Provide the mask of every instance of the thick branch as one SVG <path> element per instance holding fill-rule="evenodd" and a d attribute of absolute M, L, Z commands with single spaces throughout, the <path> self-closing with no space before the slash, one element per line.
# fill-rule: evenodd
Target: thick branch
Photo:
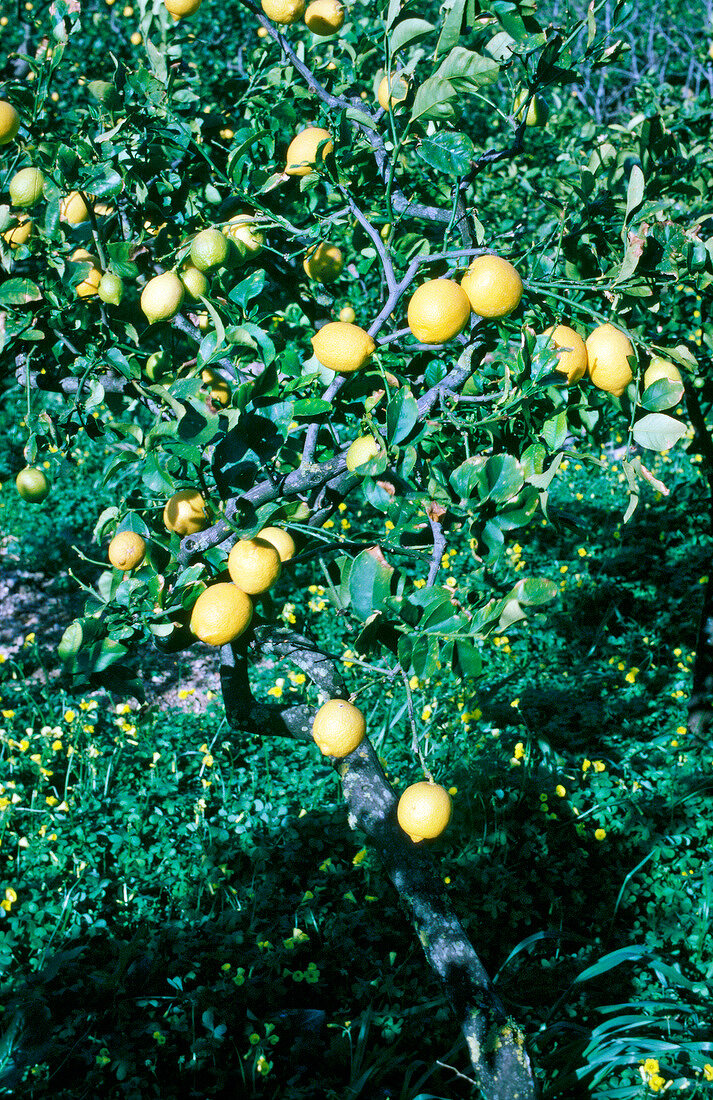
<path fill-rule="evenodd" d="M 368 739 L 344 760 L 331 760 L 341 778 L 351 828 L 360 828 L 371 840 L 402 902 L 410 911 L 427 960 L 443 984 L 445 993 L 460 1022 L 483 1100 L 534 1100 L 534 1086 L 522 1034 L 509 1022 L 489 978 L 456 915 L 427 852 L 410 841 L 398 826 L 396 815 L 397 798 L 386 778 Z M 240 644 L 222 647 L 221 679 L 228 721 L 233 729 L 311 740 L 312 708 L 300 706 L 283 709 L 256 704 L 250 687 L 246 647 Z M 337 665 L 305 638 L 266 626 L 255 631 L 255 644 L 262 654 L 269 653 L 295 662 L 310 675 L 325 695 L 344 697 L 345 691 Z"/>

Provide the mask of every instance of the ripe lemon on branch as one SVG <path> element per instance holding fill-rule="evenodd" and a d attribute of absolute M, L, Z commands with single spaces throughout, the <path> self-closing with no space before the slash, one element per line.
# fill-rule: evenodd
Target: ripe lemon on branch
<path fill-rule="evenodd" d="M 195 268 L 202 272 L 212 270 L 224 264 L 228 255 L 229 246 L 226 237 L 219 229 L 209 228 L 198 233 L 191 243 L 190 256 L 191 262 Z"/>
<path fill-rule="evenodd" d="M 191 263 L 189 263 L 180 274 L 180 278 L 190 298 L 194 300 L 207 296 L 209 289 L 209 283 L 205 274 Z"/>
<path fill-rule="evenodd" d="M 443 832 L 450 821 L 452 806 L 450 795 L 442 786 L 431 782 L 422 781 L 407 787 L 400 797 L 397 809 L 397 817 L 399 825 L 415 843 L 437 837 Z"/>
<path fill-rule="evenodd" d="M 261 6 L 266 16 L 274 22 L 283 25 L 289 25 L 294 23 L 302 17 L 305 11 L 305 0 L 261 0 Z"/>
<path fill-rule="evenodd" d="M 20 124 L 20 116 L 15 107 L 6 100 L 0 100 L 0 145 L 7 144 L 15 138 L 19 130 Z"/>
<path fill-rule="evenodd" d="M 171 496 L 165 506 L 163 514 L 164 523 L 167 529 L 178 534 L 182 537 L 201 531 L 207 524 L 204 497 L 194 488 L 187 488 L 178 491 Z"/>
<path fill-rule="evenodd" d="M 468 297 L 473 311 L 483 318 L 494 319 L 504 317 L 516 309 L 521 299 L 523 291 L 522 280 L 513 265 L 503 258 L 493 254 L 485 254 L 475 258 L 461 281 L 461 286 Z"/>
<path fill-rule="evenodd" d="M 44 175 L 38 168 L 28 167 L 18 171 L 12 178 L 9 185 L 9 191 L 12 204 L 21 207 L 32 207 L 40 200 L 43 194 L 44 180 Z"/>
<path fill-rule="evenodd" d="M 225 407 L 230 403 L 232 395 L 232 390 L 229 384 L 219 372 L 213 368 L 207 367 L 202 370 L 201 374 L 201 378 L 204 383 L 209 386 L 210 397 L 215 404 Z"/>
<path fill-rule="evenodd" d="M 344 373 L 350 373 L 362 369 L 368 362 L 376 346 L 371 336 L 363 329 L 352 323 L 338 321 L 325 324 L 312 338 L 312 344 L 316 357 L 322 365 L 332 370 Z"/>
<path fill-rule="evenodd" d="M 90 211 L 81 193 L 76 190 L 71 192 L 62 199 L 60 203 L 60 220 L 74 226 L 80 225 L 90 219 Z"/>
<path fill-rule="evenodd" d="M 241 259 L 251 254 L 256 255 L 262 250 L 265 244 L 265 236 L 253 216 L 244 214 L 233 217 L 228 224 L 223 227 L 222 231 L 235 245 Z"/>
<path fill-rule="evenodd" d="M 16 225 L 3 233 L 3 238 L 11 248 L 17 248 L 27 243 L 31 237 L 34 231 L 34 223 L 27 216 L 21 218 Z"/>
<path fill-rule="evenodd" d="M 249 596 L 230 582 L 219 582 L 207 588 L 198 598 L 193 607 L 189 625 L 191 630 L 201 641 L 218 646 L 234 641 L 246 630 L 252 620 L 253 606 Z"/>
<path fill-rule="evenodd" d="M 168 11 L 176 20 L 195 13 L 200 7 L 202 0 L 163 0 Z"/>
<path fill-rule="evenodd" d="M 335 245 L 328 241 L 323 241 L 309 249 L 303 262 L 303 268 L 308 277 L 326 285 L 333 282 L 342 272 L 344 265 L 344 259 L 341 250 Z"/>
<path fill-rule="evenodd" d="M 320 157 L 323 162 L 333 151 L 333 142 L 328 131 L 319 127 L 308 127 L 297 134 L 288 146 L 285 171 L 286 175 L 305 176 L 311 173 L 317 161 L 319 147 L 322 145 Z"/>
<path fill-rule="evenodd" d="M 292 536 L 289 532 L 282 528 L 274 526 L 270 526 L 262 529 L 258 534 L 257 539 L 269 542 L 277 550 L 281 563 L 290 560 L 294 555 L 296 551 L 296 545 Z"/>
<path fill-rule="evenodd" d="M 322 36 L 331 36 L 340 30 L 343 25 L 345 17 L 345 11 L 343 5 L 337 0 L 314 0 L 309 5 L 305 13 L 304 22 L 313 33 Z"/>
<path fill-rule="evenodd" d="M 359 467 L 375 456 L 380 453 L 381 448 L 378 442 L 372 434 L 365 434 L 354 439 L 346 453 L 346 467 L 351 472 L 357 471 Z"/>
<path fill-rule="evenodd" d="M 119 305 L 122 299 L 124 290 L 123 281 L 121 277 L 112 272 L 105 272 L 101 277 L 100 281 L 97 288 L 97 292 L 100 299 L 107 304 Z"/>
<path fill-rule="evenodd" d="M 672 383 L 683 383 L 683 379 L 680 371 L 673 363 L 661 357 L 654 356 L 651 360 L 649 365 L 644 374 L 644 388 L 647 388 L 655 382 L 663 378 Z"/>
<path fill-rule="evenodd" d="M 81 298 L 87 298 L 96 295 L 102 278 L 102 272 L 99 266 L 100 260 L 82 247 L 74 251 L 70 260 L 75 263 L 92 265 L 75 288 L 76 295 Z"/>
<path fill-rule="evenodd" d="M 249 539 L 241 539 L 231 549 L 228 559 L 228 569 L 231 579 L 238 588 L 250 595 L 258 595 L 268 590 L 277 580 L 281 571 L 281 559 L 278 551 L 271 542 L 260 537 Z"/>
<path fill-rule="evenodd" d="M 407 317 L 409 327 L 416 339 L 425 344 L 440 344 L 446 342 L 461 332 L 469 321 L 471 314 L 470 302 L 467 294 L 454 280 L 444 279 L 428 280 L 416 289 L 409 302 Z"/>
<path fill-rule="evenodd" d="M 313 738 L 323 754 L 340 758 L 349 755 L 362 743 L 366 734 L 366 721 L 362 712 L 355 706 L 346 700 L 340 699 L 332 699 L 319 708 L 315 716 L 312 729 Z"/>
<path fill-rule="evenodd" d="M 586 340 L 589 376 L 595 386 L 618 397 L 622 395 L 633 378 L 629 358 L 634 356 L 634 350 L 630 340 L 623 332 L 609 322 L 596 327 Z"/>
<path fill-rule="evenodd" d="M 146 542 L 138 533 L 131 531 L 123 531 L 114 536 L 109 544 L 107 553 L 110 562 L 114 567 L 123 571 L 131 571 L 142 563 L 145 557 L 146 549 Z"/>
<path fill-rule="evenodd" d="M 551 342 L 558 354 L 558 364 L 555 369 L 567 376 L 567 384 L 570 385 L 580 380 L 586 372 L 588 363 L 587 349 L 584 340 L 575 330 L 565 325 L 558 325 L 547 329 L 544 335 L 550 338 Z"/>
<path fill-rule="evenodd" d="M 46 498 L 50 490 L 50 483 L 44 471 L 37 467 L 27 466 L 17 474 L 15 483 L 18 494 L 23 500 L 33 503 L 40 503 Z"/>
<path fill-rule="evenodd" d="M 406 100 L 409 94 L 410 86 L 408 77 L 403 73 L 393 73 L 384 75 L 379 85 L 377 92 L 377 99 L 379 104 L 384 110 L 393 109 Z"/>
<path fill-rule="evenodd" d="M 179 310 L 183 301 L 185 290 L 184 285 L 176 274 L 172 272 L 165 272 L 154 277 L 145 286 L 140 297 L 140 307 L 151 325 L 156 322 L 171 319 Z"/>

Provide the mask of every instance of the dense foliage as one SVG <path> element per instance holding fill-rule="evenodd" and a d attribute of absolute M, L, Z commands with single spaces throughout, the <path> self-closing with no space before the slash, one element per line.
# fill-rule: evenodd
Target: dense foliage
<path fill-rule="evenodd" d="M 0 153 L 2 283 L 4 548 L 26 566 L 45 562 L 65 592 L 80 586 L 86 601 L 61 646 L 62 678 L 38 628 L 2 667 L 4 961 L 9 975 L 3 1087 L 36 1095 L 118 1095 L 316 1095 L 452 1095 L 642 1096 L 671 1087 L 702 1096 L 712 1080 L 707 782 L 709 696 L 699 690 L 694 728 L 684 706 L 713 666 L 696 621 L 710 613 L 711 349 L 711 68 L 706 28 L 658 7 L 603 3 L 586 9 L 503 0 L 352 5 L 334 37 L 274 24 L 249 2 L 222 8 L 211 0 L 175 22 L 160 0 L 131 5 L 55 0 L 47 13 L 27 5 L 0 25 L 9 52 L 2 95 L 20 111 L 21 129 Z M 197 688 L 196 717 L 165 715 L 145 705 L 146 641 L 174 654 L 197 644 L 187 625 L 199 594 L 224 575 L 229 547 L 270 524 L 289 528 L 299 548 L 270 592 L 256 598 L 252 628 L 221 653 L 223 699 Z M 460 277 L 483 251 L 507 257 L 525 282 L 522 304 L 500 316 L 474 315 L 455 339 L 426 344 L 406 324 L 408 300 L 427 280 Z M 547 330 L 564 323 L 585 336 L 607 322 L 625 333 L 635 349 L 621 389 L 564 379 Z M 432 862 L 397 830 L 393 806 L 400 789 L 425 775 L 452 789 L 455 817 Z M 307 742 L 315 704 L 346 690 L 366 712 L 370 748 L 332 771 Z M 160 273 L 185 274 L 197 232 L 225 229 L 228 258 L 154 323 L 143 290 Z M 375 342 L 374 356 L 351 374 L 323 367 L 310 341 L 347 308 Z M 207 526 L 184 537 L 165 525 L 166 500 L 190 487 L 207 501 Z M 146 562 L 126 574 L 105 564 L 106 542 L 123 530 L 147 540 Z M 27 463 L 47 470 L 54 490 L 40 506 L 16 499 L 11 478 Z M 302 265 L 309 248 L 327 239 L 343 252 L 344 268 L 320 283 Z M 306 173 L 290 174 L 289 144 L 307 124 L 327 131 Z M 397 894 L 412 914 L 440 987 L 400 927 Z M 408 95 L 386 111 L 375 100 L 385 73 L 408 77 Z M 377 440 L 376 454 L 354 472 L 345 456 L 362 434 Z M 17 171 L 41 169 L 41 198 L 17 198 Z M 674 374 L 645 382 L 653 358 L 664 358 Z M 360 839 L 348 837 L 337 777 Z M 446 1004 L 457 1013 L 466 1042 L 456 1046 Z M 67 220 L 71 192 L 88 217 Z"/>

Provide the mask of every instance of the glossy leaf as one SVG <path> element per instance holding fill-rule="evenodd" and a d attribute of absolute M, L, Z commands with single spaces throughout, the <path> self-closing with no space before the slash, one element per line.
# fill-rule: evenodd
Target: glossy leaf
<path fill-rule="evenodd" d="M 681 422 L 662 413 L 650 413 L 635 423 L 633 433 L 635 442 L 641 447 L 659 452 L 668 450 L 686 434 L 686 426 Z"/>

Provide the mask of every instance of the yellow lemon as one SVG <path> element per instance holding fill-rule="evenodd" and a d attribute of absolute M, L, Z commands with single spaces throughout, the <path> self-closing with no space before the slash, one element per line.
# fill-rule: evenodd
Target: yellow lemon
<path fill-rule="evenodd" d="M 3 233 L 3 238 L 11 248 L 16 248 L 27 243 L 34 231 L 34 224 L 31 219 L 25 217 L 20 219 L 16 225 Z"/>
<path fill-rule="evenodd" d="M 238 215 L 230 220 L 228 224 L 224 226 L 222 231 L 236 246 L 241 258 L 249 254 L 257 254 L 263 249 L 265 242 L 265 235 L 260 229 L 253 216 L 249 215 Z"/>
<path fill-rule="evenodd" d="M 326 285 L 338 278 L 344 268 L 344 259 L 341 250 L 335 245 L 327 241 L 323 241 L 308 250 L 303 263 L 303 268 L 308 277 Z"/>
<path fill-rule="evenodd" d="M 319 708 L 315 716 L 312 729 L 313 738 L 323 754 L 341 758 L 348 755 L 357 749 L 366 736 L 366 722 L 363 713 L 355 706 L 346 700 L 340 699 L 332 699 Z"/>
<path fill-rule="evenodd" d="M 681 373 L 677 366 L 671 362 L 661 357 L 656 356 L 651 359 L 649 366 L 644 373 L 644 388 L 646 389 L 655 382 L 663 378 L 673 383 L 682 383 L 683 381 Z"/>
<path fill-rule="evenodd" d="M 501 318 L 512 312 L 519 304 L 523 291 L 522 281 L 514 266 L 501 257 L 491 254 L 485 254 L 475 258 L 461 281 L 461 286 L 469 298 L 473 312 L 484 318 Z"/>
<path fill-rule="evenodd" d="M 377 455 L 381 449 L 377 440 L 370 434 L 365 434 L 354 439 L 346 453 L 346 466 L 349 471 L 353 472 L 366 462 Z"/>
<path fill-rule="evenodd" d="M 33 207 L 43 195 L 44 175 L 39 169 L 31 167 L 19 170 L 12 178 L 9 185 L 10 198 L 13 205 L 23 207 Z"/>
<path fill-rule="evenodd" d="M 266 16 L 274 22 L 283 25 L 289 25 L 294 23 L 302 17 L 305 11 L 305 0 L 261 0 L 261 6 Z"/>
<path fill-rule="evenodd" d="M 198 233 L 191 243 L 190 256 L 191 262 L 199 271 L 204 272 L 220 266 L 224 264 L 228 254 L 228 243 L 225 236 L 219 229 L 209 228 Z"/>
<path fill-rule="evenodd" d="M 304 21 L 308 28 L 315 34 L 321 36 L 330 36 L 340 30 L 343 25 L 345 17 L 345 11 L 343 5 L 337 0 L 313 0 L 306 9 Z"/>
<path fill-rule="evenodd" d="M 123 296 L 123 280 L 118 276 L 111 272 L 106 272 L 101 277 L 97 290 L 98 295 L 101 300 L 107 304 L 119 305 Z"/>
<path fill-rule="evenodd" d="M 219 582 L 207 588 L 198 598 L 193 607 L 190 620 L 190 630 L 202 641 L 211 645 L 220 646 L 236 640 L 248 627 L 252 619 L 253 607 L 250 597 L 230 582 Z"/>
<path fill-rule="evenodd" d="M 20 124 L 20 117 L 15 107 L 7 101 L 0 99 L 0 145 L 7 144 L 15 138 L 19 130 Z"/>
<path fill-rule="evenodd" d="M 570 385 L 580 380 L 587 371 L 587 352 L 585 343 L 581 336 L 572 328 L 560 324 L 547 330 L 544 335 L 549 337 L 558 355 L 558 366 L 554 369 L 567 376 L 567 384 Z"/>
<path fill-rule="evenodd" d="M 194 14 L 200 7 L 202 0 L 164 0 L 165 6 L 174 19 L 179 19 L 186 16 Z"/>
<path fill-rule="evenodd" d="M 429 280 L 416 289 L 409 302 L 407 318 L 409 327 L 416 339 L 425 344 L 443 344 L 462 331 L 470 319 L 471 313 L 470 301 L 466 293 L 454 280 L 444 279 Z"/>
<path fill-rule="evenodd" d="M 86 249 L 80 248 L 74 251 L 71 257 L 72 262 L 91 265 L 88 271 L 75 287 L 75 292 L 78 298 L 87 298 L 97 295 L 102 276 L 98 258 L 90 253 Z"/>
<path fill-rule="evenodd" d="M 333 152 L 333 143 L 328 131 L 319 127 L 308 127 L 300 132 L 294 137 L 287 150 L 285 171 L 286 175 L 305 176 L 311 173 L 316 163 L 319 146 L 323 143 L 320 156 L 322 161 Z"/>
<path fill-rule="evenodd" d="M 114 536 L 108 546 L 108 557 L 112 566 L 123 571 L 131 571 L 144 561 L 146 550 L 145 540 L 137 533 L 132 531 L 123 531 Z"/>
<path fill-rule="evenodd" d="M 202 381 L 210 387 L 210 397 L 216 405 L 227 406 L 230 402 L 232 395 L 232 389 L 228 383 L 219 372 L 212 368 L 204 368 L 201 373 Z"/>
<path fill-rule="evenodd" d="M 46 498 L 50 490 L 50 483 L 44 471 L 37 467 L 27 466 L 17 474 L 15 483 L 17 491 L 20 497 L 27 502 L 38 503 Z"/>
<path fill-rule="evenodd" d="M 140 306 L 150 324 L 172 318 L 180 309 L 185 293 L 183 284 L 177 275 L 172 272 L 165 272 L 154 277 L 145 285 L 140 298 Z"/>
<path fill-rule="evenodd" d="M 199 532 L 206 527 L 207 523 L 205 508 L 205 501 L 201 494 L 194 488 L 188 488 L 176 492 L 170 497 L 165 506 L 163 514 L 163 520 L 167 529 L 180 535 L 181 537 Z"/>
<path fill-rule="evenodd" d="M 294 555 L 296 551 L 296 545 L 292 536 L 289 532 L 282 528 L 274 526 L 270 526 L 262 529 L 258 534 L 257 538 L 268 542 L 277 550 L 281 563 L 290 560 Z"/>
<path fill-rule="evenodd" d="M 409 78 L 404 73 L 392 73 L 391 75 L 387 74 L 382 78 L 377 91 L 377 99 L 380 106 L 385 110 L 391 109 L 395 110 L 399 104 L 405 101 L 408 97 L 410 86 Z"/>
<path fill-rule="evenodd" d="M 312 338 L 312 344 L 317 358 L 322 365 L 330 369 L 344 373 L 349 373 L 362 369 L 368 362 L 375 348 L 375 343 L 367 332 L 355 324 L 339 321 L 326 323 Z"/>
<path fill-rule="evenodd" d="M 205 274 L 191 263 L 189 263 L 180 274 L 180 278 L 189 296 L 194 300 L 207 296 L 209 289 L 209 283 Z"/>
<path fill-rule="evenodd" d="M 268 590 L 278 580 L 281 570 L 281 562 L 279 552 L 272 543 L 259 537 L 249 539 L 241 539 L 231 549 L 228 559 L 228 570 L 232 580 L 236 586 L 251 595 L 258 595 Z"/>
<path fill-rule="evenodd" d="M 356 314 L 352 306 L 346 305 L 339 311 L 339 321 L 347 323 L 354 323 L 356 319 Z"/>
<path fill-rule="evenodd" d="M 447 791 L 438 784 L 422 781 L 409 786 L 400 797 L 397 810 L 397 817 L 399 825 L 415 843 L 437 837 L 444 831 L 450 820 L 452 808 L 451 799 Z"/>
<path fill-rule="evenodd" d="M 607 323 L 597 327 L 586 340 L 589 376 L 595 386 L 618 397 L 622 395 L 633 378 L 632 371 L 628 359 L 634 355 L 634 350 L 629 338 L 612 324 Z"/>

